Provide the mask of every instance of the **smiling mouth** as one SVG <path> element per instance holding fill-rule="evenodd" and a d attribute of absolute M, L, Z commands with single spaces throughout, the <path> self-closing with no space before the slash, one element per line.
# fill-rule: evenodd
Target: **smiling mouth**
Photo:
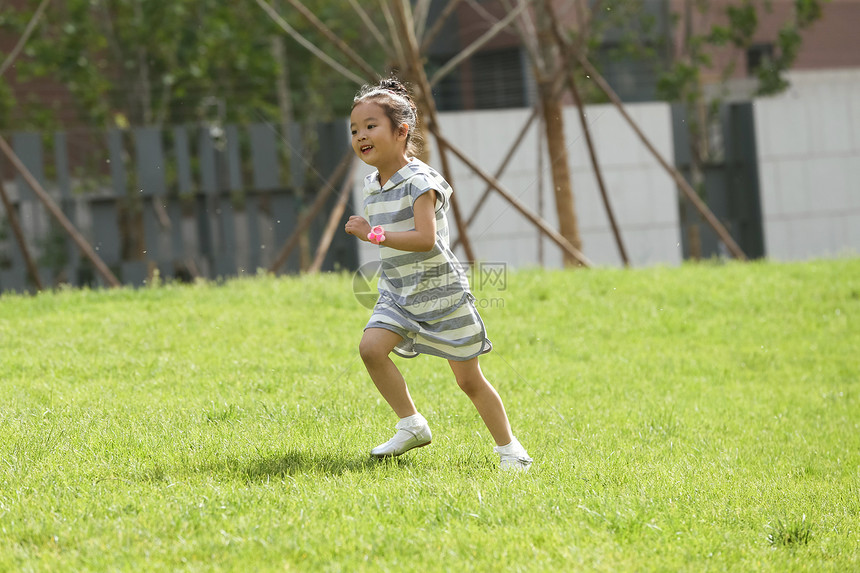
<path fill-rule="evenodd" d="M 364 145 L 366 146 L 361 146 L 360 151 L 363 153 L 365 153 L 372 149 L 374 147 L 371 145 Z"/>

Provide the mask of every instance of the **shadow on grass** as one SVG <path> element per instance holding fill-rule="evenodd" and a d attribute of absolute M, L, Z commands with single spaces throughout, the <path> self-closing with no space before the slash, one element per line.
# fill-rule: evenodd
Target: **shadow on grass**
<path fill-rule="evenodd" d="M 410 460 L 403 458 L 376 460 L 366 455 L 359 457 L 347 457 L 294 450 L 282 454 L 266 456 L 249 462 L 231 459 L 207 466 L 203 470 L 218 473 L 225 473 L 251 482 L 266 481 L 267 479 L 301 475 L 341 475 L 345 473 L 373 471 L 381 466 L 395 465 L 399 467 L 411 465 Z"/>

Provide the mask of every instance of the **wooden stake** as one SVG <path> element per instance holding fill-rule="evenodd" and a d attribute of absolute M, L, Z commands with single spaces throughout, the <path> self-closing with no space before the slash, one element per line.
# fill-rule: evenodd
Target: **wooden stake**
<path fill-rule="evenodd" d="M 344 213 L 350 195 L 353 188 L 353 182 L 352 180 L 356 165 L 357 159 L 353 157 L 343 183 L 339 197 L 337 202 L 330 214 L 328 222 L 320 240 L 314 260 L 308 271 L 310 274 L 318 273 L 328 252 L 339 223 Z"/>
<path fill-rule="evenodd" d="M 564 237 L 556 231 L 544 220 L 532 212 L 511 193 L 502 186 L 500 182 L 482 170 L 473 162 L 469 159 L 467 155 L 442 136 L 437 127 L 434 135 L 455 155 L 477 175 L 490 185 L 507 201 L 560 247 L 566 253 L 575 259 L 584 267 L 589 267 L 593 264 L 582 252 L 577 249 Z"/>
<path fill-rule="evenodd" d="M 517 29 L 530 60 L 539 99 L 539 109 L 542 116 L 552 181 L 552 186 L 560 233 L 578 250 L 582 245 L 576 211 L 563 124 L 563 111 L 560 98 L 560 87 L 563 77 L 558 71 L 564 68 L 558 64 L 563 57 L 552 36 L 552 29 L 555 25 L 553 16 L 550 12 L 551 0 L 538 0 L 533 3 L 536 22 L 529 12 L 524 12 Z M 564 261 L 565 266 L 576 264 L 578 260 L 565 254 Z M 512 6 L 509 0 L 505 0 L 504 4 L 511 11 Z"/>
<path fill-rule="evenodd" d="M 475 261 L 475 254 L 464 223 L 459 206 L 459 201 L 453 193 L 450 197 L 451 208 L 453 217 L 458 230 L 458 239 L 463 248 L 468 264 L 473 264 Z M 436 136 L 440 151 L 440 158 L 442 165 L 442 169 L 449 184 L 453 187 L 451 176 L 452 171 L 449 164 L 447 155 L 446 148 L 442 141 Z"/>
<path fill-rule="evenodd" d="M 326 200 L 333 189 L 335 183 L 342 177 L 354 154 L 353 150 L 350 148 L 344 155 L 334 172 L 332 176 L 318 193 L 314 202 L 306 213 L 301 217 L 292 233 L 276 256 L 275 261 L 269 266 L 269 272 L 275 273 L 286 261 L 298 243 L 300 238 L 304 232 L 310 225 L 325 205 Z"/>
<path fill-rule="evenodd" d="M 574 74 L 570 71 L 568 75 L 570 88 L 576 105 L 581 126 L 587 146 L 591 163 L 601 196 L 621 258 L 625 267 L 629 267 L 630 263 L 608 195 L 601 168 L 599 164 L 595 148 L 592 140 L 590 128 L 585 114 L 583 101 L 576 85 Z"/>
<path fill-rule="evenodd" d="M 5 185 L 0 177 L 0 199 L 6 211 L 8 220 L 14 234 L 29 274 L 38 291 L 44 290 L 40 279 L 36 265 L 31 256 L 22 230 L 13 206 L 5 190 Z"/>
<path fill-rule="evenodd" d="M 414 14 L 416 15 L 415 22 L 415 30 L 416 38 L 420 39 L 425 33 L 428 15 L 429 15 L 429 11 L 432 0 L 417 0 L 414 10 Z"/>
<path fill-rule="evenodd" d="M 538 115 L 539 110 L 536 106 L 516 137 L 513 139 L 513 143 L 509 149 L 499 168 L 494 175 L 494 179 L 499 179 L 503 174 L 517 149 L 521 146 L 523 137 Z M 471 226 L 478 214 L 480 210 L 493 190 L 492 186 L 488 185 L 482 195 L 477 202 L 471 214 L 466 221 L 467 228 Z M 459 237 L 453 244 L 452 249 L 459 244 Z"/>
<path fill-rule="evenodd" d="M 514 154 L 521 146 L 525 134 L 539 114 L 539 108 L 535 107 L 527 120 L 513 141 L 513 142 L 495 175 L 494 178 L 499 179 L 503 174 L 512 159 Z M 467 226 L 471 226 L 479 211 L 486 199 L 492 191 L 493 187 L 488 185 L 475 207 L 471 215 L 466 222 Z"/>
<path fill-rule="evenodd" d="M 50 196 L 20 160 L 4 138 L 0 135 L 0 151 L 5 154 L 15 168 L 28 184 L 50 213 L 59 223 L 78 246 L 82 252 L 93 264 L 109 285 L 113 287 L 120 287 L 121 283 L 119 281 L 97 254 L 54 202 Z"/>
<path fill-rule="evenodd" d="M 556 40 L 563 55 L 561 67 L 567 70 L 566 79 L 577 109 L 581 127 L 585 138 L 593 170 L 601 196 L 621 258 L 625 267 L 630 267 L 630 262 L 614 214 L 608 195 L 601 168 L 598 161 L 596 151 L 592 140 L 590 128 L 585 115 L 584 104 L 575 80 L 573 55 L 576 51 L 574 45 L 564 37 L 559 20 L 555 15 L 550 5 L 550 12 L 556 24 L 553 28 Z M 585 17 L 581 4 L 577 1 L 576 6 L 578 15 L 584 28 Z M 584 40 L 580 40 L 580 49 L 584 44 Z"/>
<path fill-rule="evenodd" d="M 403 66 L 407 60 L 406 52 L 400 37 L 400 31 L 392 13 L 389 0 L 379 0 L 380 7 L 387 25 L 389 33 L 393 43 L 394 51 L 393 58 Z"/>
<path fill-rule="evenodd" d="M 438 135 L 438 119 L 430 85 L 421 59 L 408 4 L 402 0 L 393 0 L 394 7 L 401 28 L 405 34 L 408 61 L 403 63 L 412 71 L 411 75 L 418 87 L 418 95 L 422 102 L 426 118 L 425 122 L 439 143 L 440 158 L 442 165 L 442 172 L 448 183 L 453 187 L 452 172 L 448 163 L 445 145 Z M 471 243 L 468 238 L 467 231 L 460 213 L 459 206 L 456 196 L 452 194 L 450 201 L 452 213 L 467 260 L 470 264 L 474 262 L 475 258 Z"/>
<path fill-rule="evenodd" d="M 717 234 L 731 252 L 738 260 L 746 261 L 747 257 L 722 224 L 675 167 L 668 163 L 651 143 L 635 122 L 629 115 L 619 97 L 603 77 L 583 55 L 579 54 L 578 59 L 590 77 L 609 98 L 634 131 L 640 140 L 675 181 L 685 195 Z"/>

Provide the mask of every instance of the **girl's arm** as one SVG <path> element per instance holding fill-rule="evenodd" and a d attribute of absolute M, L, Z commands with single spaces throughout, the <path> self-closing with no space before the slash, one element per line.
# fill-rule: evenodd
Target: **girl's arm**
<path fill-rule="evenodd" d="M 435 191 L 431 190 L 418 197 L 413 204 L 413 208 L 415 223 L 415 230 L 399 232 L 393 232 L 385 231 L 385 239 L 381 244 L 398 250 L 418 252 L 424 252 L 432 250 L 436 240 Z M 364 241 L 368 241 L 367 236 L 371 229 L 369 223 L 363 217 L 352 215 L 348 221 L 345 228 L 346 232 L 354 235 Z"/>

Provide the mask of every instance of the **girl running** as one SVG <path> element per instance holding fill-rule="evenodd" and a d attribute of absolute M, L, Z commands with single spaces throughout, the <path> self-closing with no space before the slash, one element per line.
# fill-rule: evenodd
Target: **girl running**
<path fill-rule="evenodd" d="M 447 216 L 452 188 L 438 172 L 415 157 L 417 109 L 406 87 L 393 77 L 373 86 L 364 86 L 355 98 L 351 114 L 352 147 L 357 155 L 376 170 L 364 179 L 364 217 L 352 215 L 345 226 L 346 232 L 378 246 L 382 267 L 378 285 L 380 296 L 359 345 L 360 355 L 374 384 L 398 417 L 395 436 L 371 450 L 371 457 L 392 457 L 431 443 L 431 432 L 427 421 L 417 410 L 403 377 L 389 355 L 393 352 L 408 359 L 423 353 L 447 359 L 459 386 L 471 400 L 495 441 L 501 469 L 527 470 L 533 461 L 512 433 L 502 400 L 480 370 L 479 357 L 492 349 L 463 268 L 450 249 Z"/>

